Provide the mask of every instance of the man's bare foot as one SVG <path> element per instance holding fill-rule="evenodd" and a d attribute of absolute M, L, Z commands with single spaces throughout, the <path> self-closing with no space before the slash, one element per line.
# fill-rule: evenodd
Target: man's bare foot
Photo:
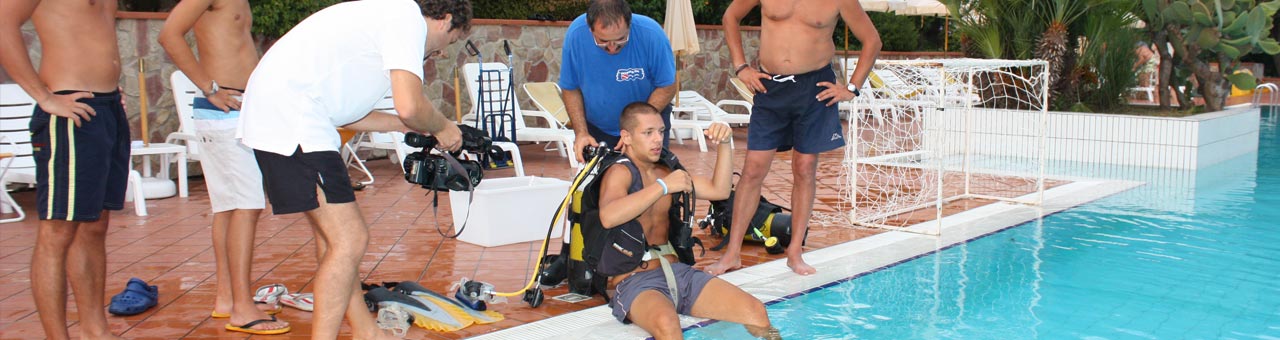
<path fill-rule="evenodd" d="M 722 257 L 719 261 L 706 267 L 705 271 L 713 276 L 718 276 L 728 272 L 742 267 L 739 256 L 729 256 L 727 255 Z"/>
<path fill-rule="evenodd" d="M 806 263 L 802 257 L 802 253 L 797 252 L 794 256 L 791 251 L 787 251 L 787 264 L 790 269 L 797 274 L 806 276 L 817 273 L 816 269 Z"/>

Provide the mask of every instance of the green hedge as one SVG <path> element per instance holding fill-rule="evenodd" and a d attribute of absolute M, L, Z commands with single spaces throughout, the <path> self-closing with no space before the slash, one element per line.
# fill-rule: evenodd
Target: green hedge
<path fill-rule="evenodd" d="M 252 30 L 254 34 L 263 36 L 273 39 L 281 37 L 295 25 L 310 15 L 322 9 L 342 1 L 338 0 L 251 0 L 250 4 L 254 19 Z"/>

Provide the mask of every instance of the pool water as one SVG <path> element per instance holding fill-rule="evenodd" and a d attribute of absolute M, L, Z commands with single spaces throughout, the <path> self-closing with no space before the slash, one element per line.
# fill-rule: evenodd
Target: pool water
<path fill-rule="evenodd" d="M 1191 181 L 1158 181 L 1037 220 L 788 299 L 769 302 L 770 319 L 787 339 L 1022 339 L 1026 338 L 1151 339 L 1187 338 L 1202 339 L 1280 339 L 1280 135 L 1264 114 L 1259 151 L 1190 173 Z M 685 331 L 689 339 L 750 339 L 741 325 L 719 322 Z"/>

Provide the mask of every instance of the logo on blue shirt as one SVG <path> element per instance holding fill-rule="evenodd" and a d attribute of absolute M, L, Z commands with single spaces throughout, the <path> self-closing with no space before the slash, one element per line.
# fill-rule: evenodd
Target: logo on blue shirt
<path fill-rule="evenodd" d="M 637 81 L 645 79 L 644 69 L 640 68 L 629 68 L 625 69 L 618 69 L 616 75 L 616 81 L 619 82 L 633 81 Z"/>

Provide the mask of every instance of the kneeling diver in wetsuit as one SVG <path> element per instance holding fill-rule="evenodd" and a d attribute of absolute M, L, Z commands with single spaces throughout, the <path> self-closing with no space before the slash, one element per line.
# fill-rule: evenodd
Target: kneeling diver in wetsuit
<path fill-rule="evenodd" d="M 728 143 L 733 131 L 726 124 L 712 124 L 705 134 L 714 143 L 718 144 L 718 155 L 713 178 L 694 177 L 683 170 L 672 170 L 659 162 L 667 133 L 658 110 L 643 101 L 629 104 L 623 111 L 620 118 L 621 132 L 619 148 L 623 155 L 606 171 L 602 180 L 599 199 L 601 225 L 607 230 L 617 228 L 625 237 L 615 237 L 602 249 L 601 266 L 608 266 L 611 258 L 631 258 L 626 266 L 638 264 L 635 269 L 610 277 L 609 284 L 616 287 L 616 294 L 610 301 L 614 316 L 621 322 L 633 322 L 658 339 L 682 338 L 681 329 L 677 313 L 743 324 L 756 337 L 779 338 L 778 331 L 771 326 L 765 307 L 759 300 L 734 285 L 680 262 L 669 244 L 671 194 L 693 191 L 697 199 L 712 200 L 726 199 L 731 194 L 732 152 Z M 635 240 L 637 244 L 625 245 L 626 239 Z"/>

